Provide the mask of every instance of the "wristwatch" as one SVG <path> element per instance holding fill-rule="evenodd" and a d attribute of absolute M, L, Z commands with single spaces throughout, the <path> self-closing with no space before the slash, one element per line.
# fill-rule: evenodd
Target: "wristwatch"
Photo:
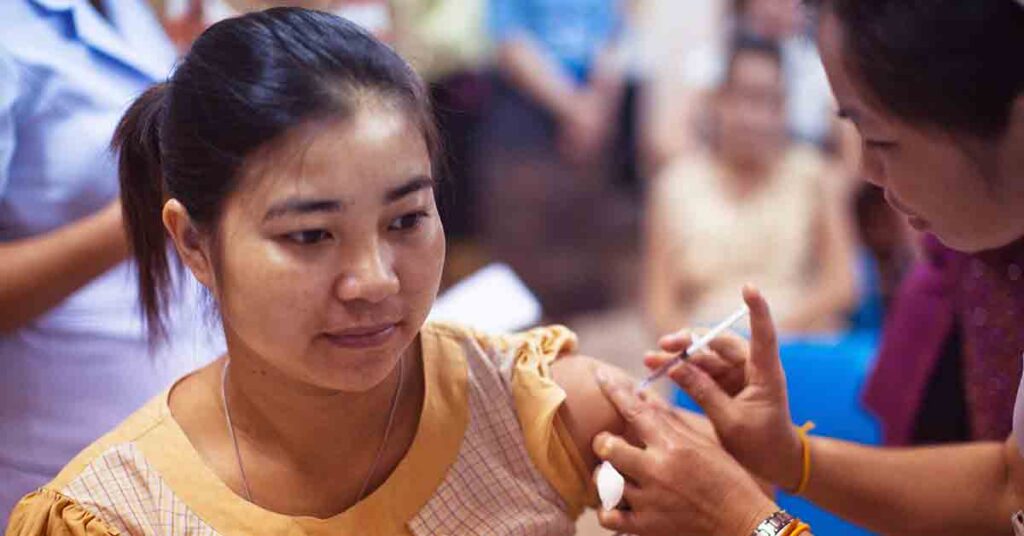
<path fill-rule="evenodd" d="M 781 536 L 789 526 L 797 520 L 795 518 L 783 510 L 780 510 L 759 524 L 756 529 L 752 532 L 751 536 Z"/>

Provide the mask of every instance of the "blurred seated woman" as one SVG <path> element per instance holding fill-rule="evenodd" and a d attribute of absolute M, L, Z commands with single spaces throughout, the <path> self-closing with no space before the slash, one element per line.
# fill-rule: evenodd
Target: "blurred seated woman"
<path fill-rule="evenodd" d="M 597 501 L 589 478 L 596 462 L 589 445 L 597 430 L 621 428 L 620 418 L 593 382 L 598 363 L 575 354 L 576 337 L 564 327 L 547 327 L 516 335 L 489 335 L 460 326 L 425 322 L 438 290 L 445 253 L 444 234 L 435 203 L 437 136 L 423 84 L 399 56 L 354 24 L 329 14 L 293 8 L 278 8 L 219 22 L 203 32 L 168 82 L 151 88 L 132 105 L 117 130 L 122 194 L 148 325 L 160 337 L 169 276 L 175 269 L 166 247 L 168 236 L 185 267 L 210 292 L 222 319 L 228 352 L 210 365 L 189 374 L 71 461 L 52 482 L 21 500 L 12 514 L 8 535 L 69 534 L 571 534 L 580 509 Z"/>
<path fill-rule="evenodd" d="M 783 330 L 791 333 L 841 329 L 856 299 L 852 237 L 842 179 L 829 173 L 824 160 L 815 149 L 791 142 L 785 133 L 785 91 L 778 47 L 769 42 L 746 39 L 736 41 L 725 81 L 713 98 L 711 143 L 707 151 L 679 158 L 662 169 L 650 190 L 645 256 L 647 314 L 658 334 L 674 331 L 685 325 L 699 325 L 717 322 L 739 306 L 734 291 L 748 281 L 759 285 L 771 300 Z"/>

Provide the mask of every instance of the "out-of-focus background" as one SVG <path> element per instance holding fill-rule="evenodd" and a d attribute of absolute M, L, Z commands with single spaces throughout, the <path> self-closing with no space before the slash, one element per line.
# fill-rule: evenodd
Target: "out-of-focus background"
<path fill-rule="evenodd" d="M 785 341 L 783 350 L 796 420 L 814 419 L 820 433 L 871 443 L 880 442 L 878 427 L 860 405 L 861 389 L 871 368 L 888 305 L 901 278 L 917 255 L 915 234 L 888 208 L 881 193 L 857 177 L 860 146 L 851 131 L 835 119 L 833 100 L 813 40 L 811 19 L 797 0 L 333 0 L 299 2 L 228 0 L 151 0 L 174 41 L 183 51 L 203 27 L 232 14 L 274 5 L 299 4 L 331 10 L 356 21 L 395 46 L 428 81 L 448 152 L 441 200 L 449 247 L 443 294 L 435 316 L 458 319 L 472 316 L 486 327 L 513 329 L 549 322 L 565 323 L 579 334 L 582 351 L 643 376 L 642 355 L 654 347 L 659 333 L 715 323 L 740 305 L 740 286 L 756 282 L 770 299 Z M 782 501 L 825 535 L 866 534 L 792 497 Z M 590 514 L 580 521 L 581 535 L 607 534 Z M 661 385 L 666 395 L 692 406 L 684 397 Z"/>

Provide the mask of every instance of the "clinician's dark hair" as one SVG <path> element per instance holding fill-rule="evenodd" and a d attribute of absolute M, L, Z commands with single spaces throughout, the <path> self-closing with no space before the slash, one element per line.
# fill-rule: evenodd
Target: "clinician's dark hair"
<path fill-rule="evenodd" d="M 129 241 L 138 270 L 140 296 L 151 339 L 164 335 L 163 313 L 172 288 L 166 235 L 161 216 L 164 201 L 173 198 L 181 202 L 201 231 L 215 233 L 226 199 L 236 190 L 245 158 L 296 128 L 313 121 L 342 120 L 354 116 L 360 95 L 373 94 L 402 108 L 420 125 L 433 162 L 440 158 L 440 143 L 426 91 L 421 80 L 394 51 L 351 22 L 326 13 L 295 8 L 276 8 L 219 22 L 202 33 L 168 82 L 151 87 L 131 105 L 117 128 L 112 145 L 118 153 L 122 204 Z"/>
<path fill-rule="evenodd" d="M 810 6 L 830 12 L 836 16 L 843 30 L 844 57 L 855 78 L 882 109 L 911 124 L 938 127 L 946 131 L 992 139 L 1002 135 L 1008 123 L 1014 99 L 1024 91 L 1024 7 L 1016 0 L 806 0 Z"/>

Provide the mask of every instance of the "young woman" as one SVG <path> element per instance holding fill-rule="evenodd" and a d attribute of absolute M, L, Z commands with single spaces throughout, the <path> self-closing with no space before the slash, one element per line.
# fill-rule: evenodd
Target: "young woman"
<path fill-rule="evenodd" d="M 12 514 L 8 534 L 401 534 L 552 534 L 573 532 L 573 517 L 594 500 L 589 476 L 595 461 L 587 446 L 598 429 L 618 428 L 618 418 L 591 380 L 595 362 L 574 355 L 575 335 L 558 326 L 510 336 L 491 336 L 455 326 L 424 323 L 438 288 L 446 245 L 434 200 L 438 144 L 421 81 L 393 51 L 344 19 L 315 11 L 279 8 L 217 23 L 200 36 L 170 80 L 145 92 L 125 115 L 117 133 L 123 205 L 139 276 L 142 300 L 153 336 L 161 338 L 168 280 L 175 269 L 165 246 L 169 236 L 183 264 L 209 290 L 223 321 L 227 353 L 212 364 L 185 377 L 67 465 L 51 483 L 22 500 Z"/>

